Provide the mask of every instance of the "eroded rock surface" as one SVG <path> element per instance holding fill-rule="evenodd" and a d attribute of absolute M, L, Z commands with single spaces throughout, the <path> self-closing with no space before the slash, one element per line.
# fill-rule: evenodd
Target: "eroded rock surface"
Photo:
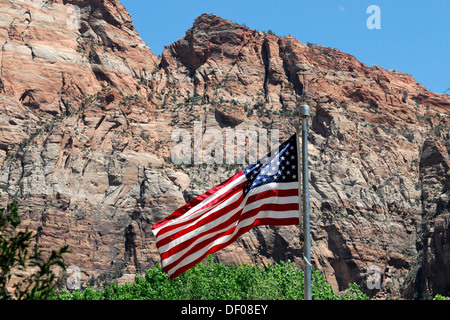
<path fill-rule="evenodd" d="M 175 165 L 170 155 L 177 142 L 172 140 L 172 132 L 183 129 L 192 134 L 195 126 L 200 124 L 202 133 L 215 129 L 225 137 L 226 130 L 279 130 L 280 140 L 290 136 L 298 126 L 297 105 L 306 103 L 311 106 L 312 116 L 309 122 L 310 185 L 313 265 L 324 272 L 336 290 L 346 290 L 348 282 L 356 282 L 369 294 L 380 298 L 407 297 L 438 293 L 449 294 L 449 140 L 450 96 L 431 93 L 409 75 L 375 66 L 369 67 L 339 50 L 303 43 L 292 37 L 281 37 L 249 29 L 213 15 L 205 14 L 197 18 L 183 38 L 167 47 L 159 60 L 139 37 L 126 10 L 117 0 L 63 1 L 0 1 L 0 46 L 0 205 L 18 200 L 27 225 L 38 232 L 38 243 L 51 248 L 68 244 L 72 252 L 66 262 L 81 267 L 83 281 L 105 274 L 133 274 L 145 271 L 160 260 L 151 231 L 152 224 L 243 168 L 242 164 L 226 163 Z M 300 226 L 270 227 L 262 226 L 244 235 L 235 243 L 214 255 L 217 260 L 226 264 L 247 263 L 263 264 L 290 259 L 299 265 L 303 264 Z M 369 290 L 366 286 L 367 268 L 374 265 L 381 269 L 383 290 Z M 80 25 L 70 28 L 75 6 L 79 8 Z M 200 146 L 207 147 L 209 142 L 205 138 Z"/>

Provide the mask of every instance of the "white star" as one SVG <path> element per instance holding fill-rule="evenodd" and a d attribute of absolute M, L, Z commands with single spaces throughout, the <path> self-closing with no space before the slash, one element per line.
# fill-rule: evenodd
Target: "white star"
<path fill-rule="evenodd" d="M 288 170 L 288 171 L 285 172 L 287 173 L 288 175 L 292 172 Z"/>
<path fill-rule="evenodd" d="M 291 178 L 296 179 L 297 176 L 295 174 L 291 176 L 293 177 Z"/>

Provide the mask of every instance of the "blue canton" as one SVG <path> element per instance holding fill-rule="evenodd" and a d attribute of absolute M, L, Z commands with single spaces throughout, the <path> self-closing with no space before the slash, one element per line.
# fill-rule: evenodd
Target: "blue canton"
<path fill-rule="evenodd" d="M 298 165 L 296 140 L 296 135 L 294 135 L 282 144 L 280 146 L 277 150 L 271 152 L 263 158 L 258 160 L 256 163 L 252 164 L 243 170 L 248 180 L 247 184 L 243 188 L 244 196 L 251 190 L 262 185 L 274 182 L 298 182 L 298 172 L 297 165 Z"/>

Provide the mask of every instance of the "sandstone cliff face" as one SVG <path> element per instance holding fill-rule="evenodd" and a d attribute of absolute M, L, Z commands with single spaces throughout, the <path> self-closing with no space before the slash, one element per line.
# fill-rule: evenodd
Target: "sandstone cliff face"
<path fill-rule="evenodd" d="M 348 282 L 357 282 L 367 293 L 385 298 L 440 293 L 448 293 L 449 225 L 449 140 L 450 96 L 431 93 L 407 74 L 367 66 L 339 50 L 304 44 L 292 37 L 281 37 L 252 30 L 212 15 L 201 15 L 180 40 L 167 47 L 159 60 L 142 41 L 134 29 L 129 15 L 117 0 L 1 2 L 0 41 L 2 46 L 0 82 L 0 199 L 2 206 L 13 200 L 18 201 L 27 223 L 38 232 L 38 242 L 50 247 L 68 244 L 72 251 L 67 263 L 79 265 L 84 280 L 104 274 L 142 272 L 159 260 L 150 226 L 194 197 L 221 182 L 244 166 L 237 164 L 204 164 L 174 165 L 170 159 L 175 143 L 170 137 L 176 129 L 192 131 L 199 122 L 203 133 L 208 131 L 278 129 L 281 139 L 291 134 L 298 125 L 296 114 L 298 104 L 309 103 L 313 115 L 309 123 L 312 243 L 313 265 L 324 272 L 336 290 L 345 290 Z M 302 266 L 302 247 L 299 226 L 285 227 L 259 227 L 241 237 L 238 241 L 214 256 L 223 263 L 266 263 L 290 259 Z M 381 269 L 383 291 L 366 289 L 367 268 L 374 265 Z M 80 25 L 74 29 L 66 24 L 73 17 L 72 5 L 80 7 Z"/>
<path fill-rule="evenodd" d="M 20 199 L 21 207 L 31 226 L 38 231 L 38 240 L 47 246 L 58 246 L 67 242 L 75 253 L 69 261 L 84 270 L 86 277 L 118 268 L 135 253 L 134 246 L 124 240 L 142 241 L 142 248 L 151 246 L 151 242 L 137 237 L 133 238 L 133 226 L 129 217 L 137 204 L 129 202 L 133 194 L 138 198 L 145 194 L 144 180 L 150 177 L 161 178 L 160 185 L 148 191 L 153 195 L 161 194 L 171 204 L 167 206 L 161 200 L 151 209 L 164 208 L 162 215 L 178 205 L 171 197 L 183 198 L 177 186 L 149 167 L 158 165 L 163 161 L 148 150 L 148 141 L 134 139 L 136 121 L 131 118 L 149 121 L 141 114 L 147 111 L 147 106 L 141 105 L 135 109 L 121 104 L 147 94 L 148 90 L 140 85 L 151 73 L 159 62 L 134 29 L 129 15 L 118 1 L 1 1 L 0 6 L 2 12 L 0 44 L 2 48 L 1 63 L 1 88 L 0 161 L 2 165 L 0 182 L 3 205 L 16 198 Z"/>
<path fill-rule="evenodd" d="M 450 271 L 449 267 L 450 255 L 450 249 L 449 245 L 450 237 L 449 233 L 450 229 L 449 198 L 450 194 L 450 159 L 449 155 L 450 145 L 448 139 L 445 141 L 440 141 L 432 138 L 425 141 L 422 149 L 420 163 L 420 182 L 422 189 L 421 199 L 422 203 L 422 222 L 421 229 L 419 233 L 422 241 L 418 246 L 419 250 L 418 262 L 413 272 L 416 276 L 414 282 L 409 283 L 405 290 L 406 295 L 411 297 L 424 296 L 432 296 L 442 292 L 448 292 L 450 287 Z"/>

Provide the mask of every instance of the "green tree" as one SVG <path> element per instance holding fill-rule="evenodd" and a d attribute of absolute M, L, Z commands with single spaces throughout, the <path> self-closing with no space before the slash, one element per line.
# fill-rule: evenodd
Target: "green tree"
<path fill-rule="evenodd" d="M 442 296 L 441 294 L 437 294 L 433 299 L 434 300 L 450 300 L 450 297 Z"/>
<path fill-rule="evenodd" d="M 57 251 L 47 252 L 37 245 L 33 245 L 36 234 L 28 230 L 28 227 L 24 230 L 19 227 L 21 221 L 18 212 L 18 204 L 12 203 L 8 209 L 0 208 L 0 300 L 4 300 L 15 299 L 19 300 L 32 299 L 46 299 L 50 298 L 58 284 L 58 279 L 54 271 L 55 267 L 66 268 L 64 263 L 63 254 L 68 253 L 68 246 L 63 247 Z M 11 278 L 14 275 L 21 280 L 16 283 L 11 285 Z M 35 271 L 25 276 L 25 271 L 33 270 Z"/>
<path fill-rule="evenodd" d="M 257 265 L 242 264 L 236 267 L 228 266 L 214 262 L 211 255 L 206 260 L 171 281 L 158 263 L 154 268 L 147 270 L 144 277 L 136 276 L 134 283 L 118 285 L 114 284 L 98 290 L 89 287 L 84 290 L 77 290 L 73 292 L 63 291 L 55 298 L 64 300 L 193 300 L 303 300 L 303 271 L 291 262 L 281 262 L 277 264 L 271 264 L 264 268 Z M 364 295 L 356 284 L 349 285 L 348 293 L 342 297 L 335 293 L 323 274 L 317 270 L 312 270 L 312 300 L 367 300 L 368 296 Z"/>

